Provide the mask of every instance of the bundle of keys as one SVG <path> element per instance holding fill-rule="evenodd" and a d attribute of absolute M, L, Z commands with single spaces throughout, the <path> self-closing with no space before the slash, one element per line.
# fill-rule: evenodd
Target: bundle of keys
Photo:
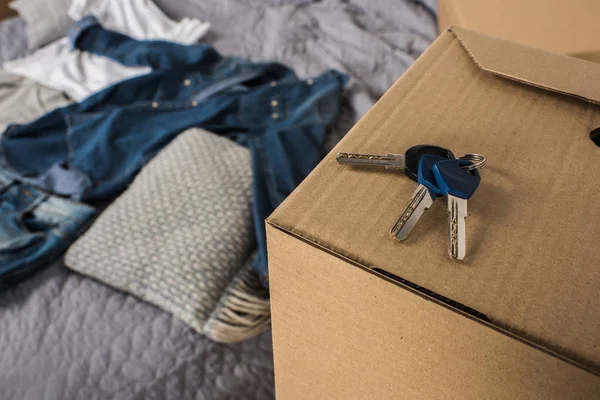
<path fill-rule="evenodd" d="M 372 154 L 338 153 L 336 160 L 341 164 L 399 170 L 403 170 L 407 176 L 418 183 L 418 187 L 413 194 L 406 208 L 391 229 L 390 234 L 396 239 L 401 241 L 405 240 L 420 218 L 438 197 L 447 197 L 448 225 L 448 252 L 451 258 L 460 260 L 464 259 L 466 252 L 466 231 L 465 220 L 467 216 L 467 201 L 474 193 L 479 185 L 481 179 L 478 170 L 486 167 L 486 158 L 478 154 L 469 154 L 457 159 L 450 150 L 442 147 L 430 145 L 417 145 L 408 149 L 405 154 Z"/>

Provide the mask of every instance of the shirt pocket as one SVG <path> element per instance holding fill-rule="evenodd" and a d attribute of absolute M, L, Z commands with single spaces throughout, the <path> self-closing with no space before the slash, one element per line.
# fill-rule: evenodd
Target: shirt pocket
<path fill-rule="evenodd" d="M 288 115 L 287 105 L 283 96 L 279 94 L 267 93 L 263 93 L 246 96 L 241 96 L 239 103 L 238 117 L 243 124 L 249 126 L 254 126 L 274 124 L 286 119 Z"/>

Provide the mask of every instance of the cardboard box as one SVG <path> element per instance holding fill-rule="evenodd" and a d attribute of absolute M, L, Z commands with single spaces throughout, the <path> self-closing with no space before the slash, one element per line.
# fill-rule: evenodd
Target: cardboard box
<path fill-rule="evenodd" d="M 15 11 L 9 7 L 10 0 L 0 0 L 0 20 L 3 20 L 17 15 L 16 11 Z"/>
<path fill-rule="evenodd" d="M 564 54 L 593 61 L 600 62 L 600 25 L 597 20 L 600 13 L 600 0 L 577 0 L 573 1 L 559 0 L 438 0 L 438 19 L 440 31 L 444 30 L 450 25 L 459 26 L 491 36 L 552 52 Z"/>
<path fill-rule="evenodd" d="M 268 219 L 268 233 L 276 389 L 278 399 L 600 399 L 600 149 L 590 138 L 590 131 L 600 125 L 600 64 L 548 53 L 457 28 L 445 31 Z M 473 152 L 488 155 L 488 167 L 482 171 L 482 185 L 468 204 L 466 259 L 461 263 L 447 257 L 446 199 L 438 199 L 403 243 L 390 238 L 389 231 L 417 185 L 401 173 L 352 168 L 336 164 L 335 152 L 396 153 L 422 142 L 450 147 L 457 155 Z"/>

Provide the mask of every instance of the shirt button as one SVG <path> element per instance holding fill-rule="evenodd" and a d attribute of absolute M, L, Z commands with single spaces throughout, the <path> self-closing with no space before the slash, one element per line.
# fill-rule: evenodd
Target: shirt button
<path fill-rule="evenodd" d="M 190 86 L 191 84 L 191 80 L 189 79 L 185 79 L 184 81 L 184 85 L 186 86 Z"/>
<path fill-rule="evenodd" d="M 152 102 L 152 108 L 158 108 L 159 104 L 158 102 Z"/>
<path fill-rule="evenodd" d="M 274 87 L 275 85 L 276 87 L 277 83 L 276 81 L 272 81 L 271 83 L 270 81 L 270 86 Z"/>
<path fill-rule="evenodd" d="M 271 103 L 272 106 L 275 107 L 278 105 L 278 101 L 276 100 L 272 100 Z"/>
<path fill-rule="evenodd" d="M 312 85 L 314 83 L 313 79 L 309 79 L 306 81 L 308 85 Z"/>
<path fill-rule="evenodd" d="M 273 119 L 277 119 L 279 116 L 279 114 L 277 113 L 273 113 L 272 116 Z"/>
<path fill-rule="evenodd" d="M 193 101 L 192 100 L 191 105 L 195 107 L 196 106 L 198 105 L 198 101 Z"/>

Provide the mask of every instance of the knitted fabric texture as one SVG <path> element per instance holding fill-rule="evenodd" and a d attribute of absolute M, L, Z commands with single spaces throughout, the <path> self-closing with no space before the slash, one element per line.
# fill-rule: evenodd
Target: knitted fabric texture
<path fill-rule="evenodd" d="M 181 134 L 142 169 L 129 188 L 102 214 L 88 231 L 68 251 L 65 261 L 69 268 L 97 279 L 111 286 L 133 294 L 173 314 L 202 334 L 207 319 L 220 320 L 215 308 L 222 309 L 231 293 L 231 286 L 238 287 L 239 275 L 249 279 L 245 270 L 255 244 L 252 226 L 251 203 L 251 188 L 252 180 L 250 151 L 229 140 L 199 129 L 191 129 Z M 269 318 L 268 302 L 260 319 L 244 320 L 252 326 L 247 330 L 236 326 L 236 336 L 213 334 L 224 341 L 236 341 L 255 335 L 266 328 L 257 329 L 256 323 L 262 327 Z M 245 285 L 242 289 L 253 299 L 252 286 Z M 257 301 L 251 301 L 249 306 L 255 308 Z M 239 288 L 232 293 L 239 297 Z M 264 292 L 259 297 L 264 303 Z"/>

